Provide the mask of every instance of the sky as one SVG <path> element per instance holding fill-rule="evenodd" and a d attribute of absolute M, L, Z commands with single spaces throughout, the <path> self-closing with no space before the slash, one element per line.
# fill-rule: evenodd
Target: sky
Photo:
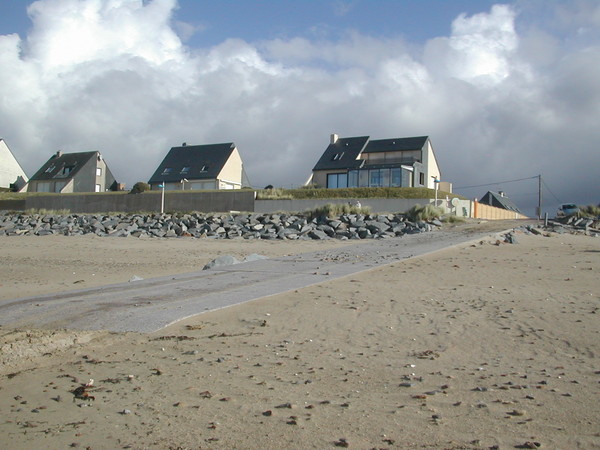
<path fill-rule="evenodd" d="M 542 175 L 543 211 L 553 215 L 559 203 L 600 204 L 600 2 L 596 0 L 517 0 L 501 3 L 482 0 L 211 0 L 2 0 L 0 12 L 0 134 L 30 177 L 57 150 L 68 152 L 100 150 L 117 180 L 131 187 L 136 181 L 147 181 L 172 146 L 233 142 L 237 145 L 253 188 L 302 186 L 328 144 L 331 132 L 344 137 L 369 135 L 373 139 L 429 135 L 445 182 L 453 183 L 454 191 L 470 198 L 482 197 L 487 190 L 504 191 L 524 212 L 533 216 L 538 200 L 538 175 Z"/>

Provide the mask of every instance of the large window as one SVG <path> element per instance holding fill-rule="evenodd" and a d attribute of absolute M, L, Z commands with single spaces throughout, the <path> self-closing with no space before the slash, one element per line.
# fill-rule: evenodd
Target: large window
<path fill-rule="evenodd" d="M 357 170 L 352 170 L 348 172 L 348 184 L 347 182 L 348 187 L 359 187 L 359 171 Z"/>
<path fill-rule="evenodd" d="M 381 187 L 382 185 L 382 169 L 371 169 L 373 170 L 369 170 L 369 187 Z"/>
<path fill-rule="evenodd" d="M 327 174 L 327 188 L 344 188 L 348 187 L 348 175 L 345 173 L 339 173 L 335 174 Z"/>
<path fill-rule="evenodd" d="M 402 181 L 402 169 L 400 168 L 392 168 L 391 171 L 391 184 L 389 184 L 393 187 L 401 187 L 403 186 Z"/>
<path fill-rule="evenodd" d="M 346 173 L 327 174 L 327 188 L 364 187 L 411 187 L 411 179 L 412 171 L 398 167 L 393 168 L 369 169 L 355 170 L 351 170 Z"/>

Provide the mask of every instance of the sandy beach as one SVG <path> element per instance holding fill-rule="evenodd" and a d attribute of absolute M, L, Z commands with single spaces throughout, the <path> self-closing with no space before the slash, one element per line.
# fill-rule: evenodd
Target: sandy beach
<path fill-rule="evenodd" d="M 441 449 L 518 448 L 579 449 L 600 448 L 600 361 L 600 283 L 600 237 L 549 233 L 537 236 L 518 232 L 518 244 L 505 244 L 489 238 L 335 280 L 187 319 L 153 334 L 90 332 L 66 330 L 16 330 L 1 326 L 0 448 L 176 449 L 221 448 L 437 448 Z M 279 256 L 346 244 L 340 241 L 302 242 L 114 239 L 90 237 L 21 237 L 0 237 L 3 253 L 0 294 L 5 299 L 127 281 L 133 276 L 148 277 L 194 271 L 219 254 Z M 489 229 L 504 229 L 496 222 Z"/>

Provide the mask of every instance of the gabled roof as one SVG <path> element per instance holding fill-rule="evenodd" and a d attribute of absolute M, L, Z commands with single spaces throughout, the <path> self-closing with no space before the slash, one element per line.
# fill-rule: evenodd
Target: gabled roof
<path fill-rule="evenodd" d="M 54 155 L 31 177 L 30 181 L 60 179 L 68 179 L 73 178 L 82 167 L 92 158 L 96 157 L 100 154 L 94 150 L 90 152 L 68 153 L 62 154 L 59 152 Z"/>
<path fill-rule="evenodd" d="M 189 180 L 212 179 L 216 179 L 236 147 L 234 143 L 222 143 L 220 144 L 198 145 L 185 145 L 177 147 L 172 147 L 150 179 L 148 183 L 169 182 L 178 182 L 185 178 Z"/>
<path fill-rule="evenodd" d="M 369 140 L 369 136 L 362 136 L 360 137 L 338 138 L 336 142 L 329 145 L 313 169 L 314 170 L 325 170 L 346 169 L 359 168 L 365 161 L 357 159 L 363 149 Z"/>
<path fill-rule="evenodd" d="M 508 198 L 504 196 L 499 193 L 489 191 L 480 199 L 479 203 L 489 205 L 519 213 L 522 213 L 515 204 Z"/>
<path fill-rule="evenodd" d="M 363 153 L 387 152 L 400 151 L 421 150 L 424 146 L 429 136 L 421 136 L 419 137 L 414 137 L 398 138 L 375 140 L 369 141 Z"/>

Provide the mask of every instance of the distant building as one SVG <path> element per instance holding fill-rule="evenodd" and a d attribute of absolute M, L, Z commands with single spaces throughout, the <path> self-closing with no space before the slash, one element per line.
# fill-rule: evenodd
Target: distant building
<path fill-rule="evenodd" d="M 166 190 L 200 190 L 239 189 L 243 187 L 249 187 L 249 182 L 245 172 L 242 160 L 235 143 L 228 143 L 201 145 L 188 145 L 184 143 L 180 146 L 171 148 L 148 182 L 153 190 L 159 189 L 162 184 Z"/>
<path fill-rule="evenodd" d="M 430 139 L 426 136 L 371 140 L 369 136 L 342 138 L 332 133 L 329 145 L 313 169 L 312 174 L 307 184 L 313 183 L 316 187 L 333 188 L 358 187 L 420 187 L 435 188 L 435 182 L 440 180 L 441 175 Z"/>
<path fill-rule="evenodd" d="M 44 192 L 65 193 L 88 192 L 101 192 L 118 189 L 118 185 L 114 177 L 100 153 L 96 151 L 73 153 L 64 153 L 58 151 L 31 177 L 27 190 L 29 192 Z"/>
<path fill-rule="evenodd" d="M 507 197 L 503 191 L 496 192 L 488 191 L 479 201 L 479 203 L 488 205 L 507 210 L 513 211 L 517 213 L 522 214 L 516 205 Z"/>
<path fill-rule="evenodd" d="M 27 176 L 4 140 L 0 138 L 0 187 L 17 191 L 24 187 L 27 182 Z"/>

